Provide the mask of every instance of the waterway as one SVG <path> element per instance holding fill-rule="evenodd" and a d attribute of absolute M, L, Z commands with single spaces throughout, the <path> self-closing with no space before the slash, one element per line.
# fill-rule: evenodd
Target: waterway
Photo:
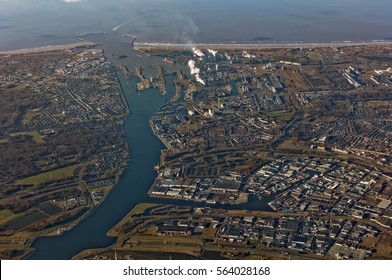
<path fill-rule="evenodd" d="M 105 234 L 139 203 L 144 202 L 164 203 L 197 206 L 212 206 L 208 205 L 177 200 L 149 198 L 147 192 L 156 177 L 154 167 L 159 161 L 160 151 L 165 148 L 161 141 L 152 133 L 149 124 L 150 117 L 160 109 L 176 92 L 171 74 L 166 75 L 168 94 L 161 96 L 158 89 L 151 89 L 141 92 L 136 91 L 137 78 L 126 79 L 121 71 L 118 71 L 118 77 L 131 113 L 125 122 L 124 127 L 130 152 L 130 160 L 128 166 L 120 180 L 100 206 L 85 219 L 73 229 L 59 236 L 39 238 L 33 242 L 32 246 L 35 250 L 34 254 L 30 255 L 28 259 L 70 259 L 84 249 L 105 247 L 113 244 L 114 240 Z M 142 55 L 133 49 L 130 44 L 120 33 L 114 32 L 110 33 L 89 35 L 89 40 L 99 44 L 104 48 L 106 56 L 115 65 L 125 64 L 131 70 L 140 65 L 147 75 L 155 75 L 154 67 L 158 64 L 162 64 L 161 60 L 155 58 L 139 57 Z M 246 209 L 271 210 L 267 204 L 271 199 L 263 201 L 252 202 L 245 205 L 239 205 L 235 206 L 223 205 L 226 209 Z M 127 54 L 127 58 L 119 59 L 113 58 L 114 53 Z"/>
<path fill-rule="evenodd" d="M 108 196 L 98 208 L 89 216 L 73 229 L 60 236 L 39 238 L 33 243 L 36 253 L 29 257 L 32 259 L 69 259 L 82 250 L 88 248 L 104 247 L 112 243 L 113 239 L 107 237 L 106 232 L 131 210 L 135 205 L 148 199 L 146 190 L 153 182 L 156 174 L 153 167 L 159 160 L 160 151 L 163 147 L 162 143 L 151 132 L 148 121 L 150 116 L 163 104 L 166 97 L 160 96 L 158 90 L 149 90 L 139 95 L 135 91 L 136 80 L 134 79 L 125 82 L 122 78 L 122 85 L 125 91 L 125 95 L 130 107 L 132 114 L 126 121 L 124 126 L 130 151 L 130 162 L 118 185 L 110 192 Z"/>

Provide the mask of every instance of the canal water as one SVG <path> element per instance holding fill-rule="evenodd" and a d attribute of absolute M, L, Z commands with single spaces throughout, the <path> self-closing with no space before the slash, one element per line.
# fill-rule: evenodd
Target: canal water
<path fill-rule="evenodd" d="M 209 206 L 209 205 L 177 200 L 149 198 L 147 192 L 154 181 L 156 174 L 154 167 L 159 161 L 160 151 L 165 148 L 161 141 L 152 133 L 149 124 L 149 118 L 175 94 L 172 76 L 168 73 L 165 77 L 167 83 L 168 95 L 161 96 L 158 89 L 151 89 L 141 92 L 136 91 L 137 78 L 126 79 L 121 71 L 118 71 L 119 80 L 131 113 L 125 122 L 124 127 L 130 152 L 130 159 L 129 164 L 119 182 L 113 189 L 99 207 L 73 229 L 59 236 L 39 238 L 33 242 L 32 246 L 35 250 L 34 254 L 30 255 L 28 259 L 70 259 L 84 249 L 107 247 L 116 241 L 105 234 L 124 217 L 139 203 L 144 202 L 165 203 L 196 206 Z M 163 62 L 156 58 L 143 57 L 139 52 L 133 50 L 129 42 L 118 33 L 111 33 L 90 35 L 85 39 L 101 44 L 108 59 L 116 66 L 123 64 L 132 72 L 136 66 L 141 66 L 147 75 L 156 75 L 154 66 Z M 267 204 L 268 200 L 255 202 L 244 205 L 233 206 L 223 205 L 225 209 L 248 209 L 271 210 Z M 115 58 L 112 54 L 126 54 L 127 58 L 119 59 Z"/>

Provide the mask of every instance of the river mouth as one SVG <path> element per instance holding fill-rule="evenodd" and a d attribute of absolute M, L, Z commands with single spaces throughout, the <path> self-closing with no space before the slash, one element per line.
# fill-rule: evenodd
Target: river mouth
<path fill-rule="evenodd" d="M 157 58 L 146 57 L 143 53 L 134 49 L 133 44 L 137 38 L 137 37 L 131 34 L 122 33 L 118 31 L 107 31 L 102 32 L 98 32 L 79 35 L 76 38 L 81 41 L 88 41 L 97 44 L 97 48 L 102 48 L 107 58 L 114 66 L 119 67 L 124 64 L 132 73 L 136 67 L 142 67 L 144 71 L 144 75 L 148 78 L 156 76 L 158 74 L 154 71 L 155 67 L 150 67 L 151 65 L 158 66 L 165 66 L 166 63 L 162 60 Z"/>

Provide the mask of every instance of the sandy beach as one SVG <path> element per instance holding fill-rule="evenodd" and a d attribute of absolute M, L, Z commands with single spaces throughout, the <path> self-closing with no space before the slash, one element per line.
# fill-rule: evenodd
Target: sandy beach
<path fill-rule="evenodd" d="M 96 45 L 96 44 L 89 42 L 82 42 L 78 43 L 75 43 L 62 45 L 58 45 L 41 47 L 26 49 L 7 51 L 0 52 L 0 55 L 16 55 L 31 54 L 48 52 L 55 51 L 63 50 L 72 49 L 80 47 L 91 47 Z"/>
<path fill-rule="evenodd" d="M 332 47 L 360 46 L 369 45 L 392 45 L 392 41 L 370 41 L 366 42 L 340 42 L 318 43 L 290 43 L 260 44 L 240 44 L 236 43 L 230 44 L 185 44 L 163 43 L 134 43 L 134 49 L 139 50 L 167 49 L 174 50 L 189 50 L 195 47 L 201 49 L 231 50 L 236 49 L 264 49 L 287 48 L 309 48 Z M 81 42 L 61 45 L 48 46 L 7 51 L 0 51 L 0 55 L 17 55 L 41 53 L 71 49 L 82 47 L 92 47 L 98 44 L 86 41 Z"/>
<path fill-rule="evenodd" d="M 158 49 L 183 50 L 187 50 L 195 47 L 201 49 L 216 49 L 220 50 L 229 49 L 263 49 L 286 48 L 309 48 L 332 47 L 362 46 L 367 45 L 391 45 L 392 41 L 379 41 L 357 42 L 340 42 L 318 43 L 291 43 L 261 44 L 239 44 L 235 43 L 231 44 L 180 44 L 158 43 L 134 43 L 135 49 L 145 50 Z"/>

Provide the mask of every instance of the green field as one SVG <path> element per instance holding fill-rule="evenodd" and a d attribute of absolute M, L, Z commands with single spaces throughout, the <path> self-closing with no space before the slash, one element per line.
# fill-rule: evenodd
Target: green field
<path fill-rule="evenodd" d="M 277 118 L 279 120 L 283 121 L 287 121 L 291 118 L 292 114 L 291 112 L 281 111 L 272 111 L 274 112 L 269 112 L 268 114 L 269 116 Z"/>
<path fill-rule="evenodd" d="M 2 209 L 4 210 L 0 210 L 0 223 L 1 225 L 6 224 L 11 221 L 21 216 L 23 214 L 16 214 L 10 210 L 8 209 Z"/>
<path fill-rule="evenodd" d="M 22 132 L 14 133 L 10 134 L 10 136 L 27 135 L 32 136 L 34 141 L 37 143 L 43 143 L 45 142 L 40 135 L 38 131 L 32 131 L 30 132 Z"/>
<path fill-rule="evenodd" d="M 142 214 L 149 208 L 151 208 L 159 205 L 151 203 L 142 203 L 140 204 L 139 204 L 130 212 L 128 216 L 130 216 Z"/>
<path fill-rule="evenodd" d="M 0 221 L 1 221 L 13 215 L 14 215 L 14 213 L 8 209 L 2 209 L 4 210 L 0 210 Z"/>
<path fill-rule="evenodd" d="M 32 185 L 36 185 L 47 182 L 59 180 L 73 176 L 73 174 L 76 168 L 76 166 L 71 166 L 63 168 L 62 168 L 42 173 L 38 175 L 33 176 L 18 180 L 17 179 L 17 184 L 25 185 L 26 184 Z"/>
<path fill-rule="evenodd" d="M 31 121 L 34 117 L 38 116 L 42 113 L 39 111 L 27 111 L 24 116 L 22 122 L 24 125 Z"/>

